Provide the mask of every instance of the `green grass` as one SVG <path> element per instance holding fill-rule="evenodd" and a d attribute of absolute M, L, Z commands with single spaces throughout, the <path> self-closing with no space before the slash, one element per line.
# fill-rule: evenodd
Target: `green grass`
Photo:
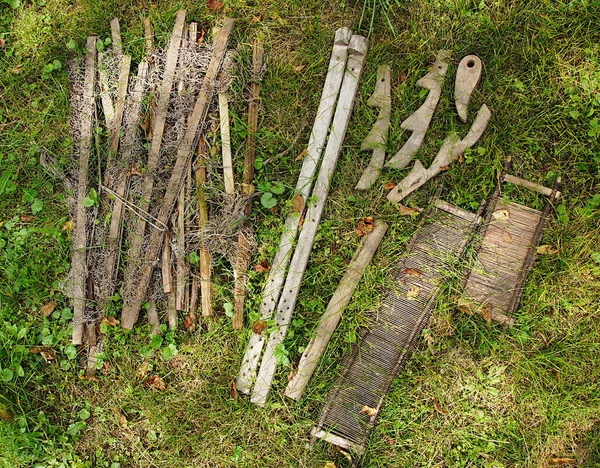
<path fill-rule="evenodd" d="M 592 0 L 564 2 L 513 1 L 325 2 L 229 2 L 217 16 L 200 3 L 88 1 L 69 3 L 50 0 L 25 3 L 15 10 L 0 2 L 0 37 L 6 40 L 0 56 L 0 377 L 0 466 L 160 466 L 322 466 L 329 460 L 343 467 L 347 462 L 335 448 L 318 440 L 311 450 L 306 444 L 341 358 L 375 306 L 396 259 L 402 253 L 418 221 L 401 217 L 385 201 L 384 181 L 398 181 L 407 171 L 387 171 L 371 191 L 359 194 L 352 190 L 370 155 L 358 150 L 374 119 L 374 110 L 367 107 L 379 63 L 391 63 L 394 81 L 392 126 L 388 152 L 393 154 L 407 137 L 398 124 L 423 102 L 415 86 L 437 49 L 451 49 L 456 60 L 471 52 L 482 57 L 484 74 L 470 106 L 471 115 L 484 101 L 494 113 L 482 141 L 458 164 L 407 199 L 407 204 L 424 207 L 437 184 L 444 184 L 443 198 L 471 210 L 494 190 L 496 174 L 510 155 L 517 175 L 548 185 L 561 173 L 565 195 L 542 241 L 558 248 L 559 254 L 539 257 L 529 278 L 514 329 L 488 328 L 481 318 L 465 316 L 451 307 L 457 281 L 448 285 L 412 359 L 394 384 L 364 458 L 364 466 L 426 466 L 547 467 L 554 458 L 572 458 L 571 466 L 600 467 L 600 249 L 598 239 L 600 207 L 598 117 L 600 110 L 600 35 L 597 24 L 600 5 Z M 78 379 L 79 365 L 69 344 L 70 305 L 57 289 L 69 266 L 70 234 L 61 228 L 69 218 L 61 185 L 38 164 L 41 154 L 50 154 L 64 166 L 69 165 L 67 43 L 73 38 L 81 49 L 87 34 L 109 35 L 109 19 L 119 15 L 126 50 L 139 62 L 143 49 L 142 17 L 151 15 L 159 44 L 165 44 L 178 7 L 188 6 L 188 16 L 208 28 L 223 13 L 239 18 L 234 35 L 243 63 L 249 64 L 249 44 L 256 33 L 264 37 L 269 67 L 261 92 L 263 99 L 257 155 L 266 164 L 256 173 L 256 184 L 281 182 L 293 187 L 301 164 L 295 160 L 305 146 L 318 104 L 334 29 L 347 25 L 369 36 L 371 45 L 355 109 L 297 307 L 294 333 L 286 342 L 292 364 L 279 372 L 266 410 L 230 396 L 230 384 L 239 366 L 250 331 L 234 332 L 222 311 L 193 336 L 167 333 L 160 348 L 175 344 L 179 354 L 167 361 L 150 345 L 149 330 L 142 325 L 131 333 L 109 329 L 105 369 L 95 383 Z M 283 397 L 283 390 L 315 323 L 322 313 L 358 243 L 354 230 L 360 217 L 380 215 L 390 223 L 389 233 L 354 297 L 302 401 L 296 405 Z M 458 122 L 453 105 L 454 66 L 449 69 L 439 106 L 419 158 L 429 163 L 449 130 L 464 134 L 469 126 Z M 273 257 L 282 223 L 286 191 L 273 214 L 256 203 L 253 218 L 258 244 L 253 263 Z M 246 66 L 232 92 L 233 141 L 240 173 L 244 136 Z M 147 354 L 151 373 L 162 376 L 167 385 L 165 393 L 143 386 L 135 374 Z M 256 309 L 264 275 L 251 271 L 247 313 Z M 31 348 L 51 345 L 58 361 L 50 366 Z M 512 190 L 509 197 L 539 208 L 543 199 Z M 48 318 L 40 317 L 40 306 L 56 299 L 56 311 Z M 44 66 L 59 60 L 63 67 L 44 74 Z M 223 281 L 221 301 L 232 287 Z M 278 159 L 274 156 L 293 145 L 290 153 Z M 403 71 L 407 81 L 396 81 Z"/>

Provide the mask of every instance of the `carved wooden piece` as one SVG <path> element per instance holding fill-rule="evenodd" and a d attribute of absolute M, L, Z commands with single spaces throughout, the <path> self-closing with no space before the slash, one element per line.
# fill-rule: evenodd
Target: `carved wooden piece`
<path fill-rule="evenodd" d="M 415 190 L 423 185 L 429 180 L 444 170 L 457 158 L 464 153 L 467 148 L 471 148 L 481 137 L 487 126 L 491 117 L 491 113 L 488 107 L 484 104 L 480 109 L 467 135 L 461 141 L 455 131 L 447 136 L 430 167 L 426 169 L 419 160 L 415 161 L 412 171 L 393 189 L 389 192 L 387 198 L 393 202 L 399 202 Z"/>
<path fill-rule="evenodd" d="M 373 232 L 367 234 L 358 248 L 345 273 L 328 304 L 327 308 L 320 320 L 314 332 L 315 337 L 311 339 L 302 356 L 296 373 L 286 388 L 285 395 L 298 401 L 303 393 L 341 318 L 343 312 L 350 300 L 358 284 L 363 276 L 388 228 L 387 223 L 377 219 Z"/>
<path fill-rule="evenodd" d="M 344 74 L 347 57 L 347 49 L 352 33 L 348 28 L 341 28 L 336 31 L 333 48 L 319 105 L 309 140 L 307 150 L 296 186 L 296 192 L 304 201 L 308 200 L 313 185 L 314 175 L 321 156 L 334 112 L 337 99 Z M 267 321 L 271 318 L 280 295 L 290 259 L 292 247 L 297 234 L 299 221 L 302 214 L 301 209 L 300 212 L 291 211 L 286 218 L 277 253 L 272 263 L 268 278 L 262 292 L 262 298 L 260 309 L 261 320 Z M 252 332 L 236 382 L 237 389 L 242 393 L 249 394 L 256 377 L 256 371 L 265 340 L 264 334 Z"/>
<path fill-rule="evenodd" d="M 479 57 L 475 55 L 466 55 L 461 61 L 458 66 L 455 83 L 455 102 L 458 115 L 461 120 L 466 123 L 468 115 L 468 105 L 473 91 L 480 79 L 482 71 L 482 63 Z"/>
<path fill-rule="evenodd" d="M 367 101 L 367 105 L 380 108 L 379 115 L 375 124 L 361 145 L 361 150 L 373 150 L 372 159 L 355 187 L 358 190 L 365 190 L 371 187 L 379 175 L 381 169 L 385 161 L 385 151 L 387 142 L 390 123 L 391 111 L 391 69 L 389 65 L 378 66 L 376 85 L 375 90 L 371 98 Z"/>
<path fill-rule="evenodd" d="M 407 166 L 417 153 L 423 142 L 441 95 L 441 91 L 445 75 L 447 71 L 451 52 L 444 50 L 440 50 L 437 54 L 436 59 L 430 71 L 423 77 L 416 82 L 417 86 L 430 90 L 422 106 L 401 123 L 401 128 L 412 131 L 412 134 L 400 150 L 386 163 L 386 167 L 401 169 Z"/>
<path fill-rule="evenodd" d="M 313 194 L 316 201 L 308 207 L 304 223 L 290 266 L 288 275 L 277 307 L 276 319 L 279 329 L 270 336 L 253 392 L 251 401 L 262 406 L 266 403 L 277 366 L 274 350 L 284 341 L 295 306 L 306 266 L 316 237 L 317 229 L 323 213 L 332 177 L 343 143 L 350 118 L 368 46 L 365 37 L 353 35 L 348 46 L 348 61 L 332 126 Z"/>

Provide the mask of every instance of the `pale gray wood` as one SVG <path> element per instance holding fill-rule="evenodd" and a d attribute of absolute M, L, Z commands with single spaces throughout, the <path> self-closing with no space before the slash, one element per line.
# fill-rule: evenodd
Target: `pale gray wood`
<path fill-rule="evenodd" d="M 373 127 L 361 145 L 361 150 L 372 150 L 373 152 L 371 161 L 363 173 L 355 188 L 358 190 L 365 190 L 371 187 L 378 177 L 385 161 L 385 152 L 390 124 L 391 110 L 391 69 L 389 65 L 383 65 L 378 67 L 376 85 L 375 90 L 371 98 L 367 101 L 367 105 L 381 108 L 378 117 Z"/>
<path fill-rule="evenodd" d="M 552 192 L 552 189 L 515 176 L 508 174 L 504 175 L 504 181 L 520 186 L 521 186 L 544 195 L 546 196 L 550 196 Z M 560 192 L 555 193 L 555 198 L 560 198 L 561 194 Z"/>
<path fill-rule="evenodd" d="M 113 18 L 110 23 L 111 32 L 112 38 L 112 47 L 115 55 L 119 56 L 123 54 L 122 42 L 120 30 L 120 26 L 118 18 Z"/>
<path fill-rule="evenodd" d="M 343 78 L 348 54 L 347 49 L 352 33 L 348 28 L 341 28 L 336 31 L 333 48 L 319 105 L 309 140 L 307 149 L 295 190 L 305 202 L 309 199 L 313 184 L 314 175 L 323 150 Z M 286 218 L 278 249 L 272 264 L 267 281 L 263 289 L 260 310 L 261 320 L 269 320 L 272 316 L 280 296 L 287 269 L 291 256 L 292 247 L 297 234 L 299 222 L 302 212 L 291 211 Z M 236 380 L 236 386 L 239 392 L 249 394 L 255 381 L 257 368 L 265 341 L 264 334 L 252 332 L 242 363 L 241 368 Z"/>
<path fill-rule="evenodd" d="M 468 114 L 468 105 L 473 91 L 480 79 L 482 71 L 482 63 L 479 57 L 475 55 L 466 55 L 461 61 L 458 66 L 455 83 L 455 103 L 458 115 L 463 122 L 467 122 Z"/>
<path fill-rule="evenodd" d="M 412 131 L 411 135 L 407 141 L 399 151 L 386 163 L 386 167 L 401 169 L 407 166 L 417 153 L 423 142 L 439 100 L 444 79 L 448 66 L 451 55 L 451 51 L 441 50 L 436 55 L 436 59 L 430 71 L 423 77 L 416 82 L 417 86 L 430 90 L 425 101 L 420 108 L 401 123 L 401 128 Z"/>
<path fill-rule="evenodd" d="M 366 269 L 370 263 L 388 228 L 387 223 L 376 219 L 373 231 L 367 234 L 363 239 L 333 295 L 314 332 L 314 336 L 310 341 L 300 360 L 296 374 L 289 382 L 285 392 L 286 396 L 296 400 L 300 399 L 341 318 L 342 314 L 349 302 Z"/>
<path fill-rule="evenodd" d="M 235 194 L 234 175 L 232 157 L 230 131 L 229 108 L 227 96 L 225 92 L 218 92 L 219 114 L 221 138 L 221 146 L 223 163 L 223 167 L 225 191 L 228 194 Z"/>
<path fill-rule="evenodd" d="M 103 66 L 103 52 L 98 52 L 98 72 L 101 102 L 106 125 L 108 128 L 112 128 L 112 124 L 115 112 L 110 92 L 106 71 Z"/>
<path fill-rule="evenodd" d="M 444 170 L 468 148 L 472 147 L 480 138 L 487 127 L 492 113 L 484 103 L 478 112 L 476 117 L 467 135 L 461 141 L 455 131 L 447 136 L 430 167 L 426 169 L 419 160 L 415 161 L 412 171 L 393 189 L 389 192 L 387 198 L 393 202 L 399 202 L 411 193 Z"/>
<path fill-rule="evenodd" d="M 368 46 L 367 39 L 361 36 L 353 35 L 348 46 L 348 60 L 330 133 L 321 166 L 312 196 L 316 201 L 308 207 L 303 227 L 291 261 L 289 271 L 279 302 L 275 318 L 279 329 L 271 333 L 252 395 L 251 401 L 262 406 L 266 403 L 277 366 L 274 350 L 284 341 L 295 306 L 302 280 L 315 239 L 319 223 L 323 213 L 332 177 L 343 143 L 351 115 Z"/>
<path fill-rule="evenodd" d="M 84 199 L 87 195 L 88 189 L 88 165 L 92 147 L 93 121 L 95 106 L 96 43 L 97 38 L 93 36 L 87 37 L 85 63 L 84 88 L 81 117 L 80 138 L 78 149 L 78 177 L 75 222 L 75 228 L 73 234 L 73 251 L 71 265 L 70 279 L 72 283 L 70 289 L 73 301 L 73 322 L 72 343 L 78 345 L 83 343 L 84 319 L 86 304 L 87 269 L 86 256 L 87 244 L 86 209 L 84 205 Z"/>

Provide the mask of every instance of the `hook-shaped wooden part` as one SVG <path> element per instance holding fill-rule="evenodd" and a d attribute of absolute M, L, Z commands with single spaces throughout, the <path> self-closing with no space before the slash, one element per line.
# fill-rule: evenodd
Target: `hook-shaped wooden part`
<path fill-rule="evenodd" d="M 482 63 L 480 58 L 475 55 L 467 55 L 460 62 L 457 70 L 455 86 L 455 101 L 457 110 L 459 117 L 463 122 L 467 122 L 468 106 L 473 91 L 480 79 L 482 70 Z"/>

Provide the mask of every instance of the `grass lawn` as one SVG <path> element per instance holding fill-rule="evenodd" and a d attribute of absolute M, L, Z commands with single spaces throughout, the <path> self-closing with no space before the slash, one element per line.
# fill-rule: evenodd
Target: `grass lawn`
<path fill-rule="evenodd" d="M 470 105 L 471 116 L 484 101 L 492 111 L 492 120 L 480 143 L 458 163 L 404 201 L 410 206 L 423 208 L 439 183 L 445 199 L 471 211 L 495 189 L 497 173 L 511 156 L 515 174 L 549 186 L 560 173 L 565 191 L 541 243 L 557 247 L 558 254 L 539 256 L 527 284 L 514 328 L 508 331 L 457 311 L 451 304 L 459 275 L 449 282 L 410 362 L 395 382 L 363 460 L 363 466 L 600 467 L 600 3 L 596 0 L 550 1 L 334 0 L 227 0 L 218 14 L 207 9 L 206 2 L 120 1 L 0 0 L 0 467 L 218 467 L 347 466 L 349 461 L 335 447 L 319 441 L 309 448 L 309 436 L 342 357 L 377 304 L 395 260 L 403 251 L 419 220 L 399 215 L 385 198 L 384 182 L 398 182 L 408 171 L 385 171 L 370 192 L 355 192 L 354 187 L 371 154 L 358 150 L 377 113 L 365 104 L 373 89 L 378 64 L 392 65 L 393 110 L 388 153 L 394 154 L 408 136 L 398 125 L 424 101 L 415 83 L 425 73 L 436 50 L 451 49 L 456 63 L 466 54 L 477 54 L 484 63 L 483 76 Z M 207 28 L 226 15 L 238 18 L 233 35 L 244 68 L 232 91 L 232 138 L 238 175 L 242 169 L 250 43 L 257 33 L 263 38 L 268 60 L 258 138 L 258 156 L 264 164 L 256 173 L 256 184 L 283 182 L 288 189 L 273 213 L 256 203 L 252 218 L 258 244 L 251 265 L 274 255 L 285 214 L 284 202 L 291 194 L 320 97 L 335 28 L 346 26 L 369 37 L 371 45 L 355 108 L 300 296 L 292 332 L 285 344 L 291 363 L 277 374 L 270 402 L 264 409 L 232 396 L 229 388 L 239 366 L 251 330 L 234 331 L 222 305 L 231 296 L 230 265 L 217 258 L 217 268 L 225 272 L 217 282 L 216 317 L 205 321 L 195 334 L 166 332 L 158 348 L 172 344 L 179 352 L 167 361 L 159 348 L 148 353 L 149 327 L 141 323 L 130 333 L 118 327 L 107 332 L 105 367 L 96 381 L 81 380 L 76 350 L 70 343 L 71 305 L 58 289 L 69 268 L 71 233 L 63 228 L 69 217 L 61 183 L 41 167 L 39 158 L 50 155 L 66 166 L 70 160 L 68 45 L 82 50 L 87 34 L 109 37 L 109 19 L 119 16 L 125 49 L 137 64 L 143 55 L 143 17 L 151 16 L 159 45 L 165 45 L 178 8 Z M 391 227 L 361 283 L 303 399 L 296 404 L 282 396 L 287 380 L 358 243 L 355 228 L 360 218 L 372 215 L 383 217 Z M 454 65 L 449 68 L 438 108 L 419 157 L 428 165 L 449 130 L 464 135 L 470 124 L 459 123 L 453 103 Z M 145 360 L 168 387 L 161 391 L 143 386 L 135 373 Z M 246 313 L 256 310 L 265 274 L 251 271 Z M 543 199 L 515 189 L 507 195 L 540 209 Z M 57 308 L 46 318 L 40 308 L 54 300 Z M 38 353 L 40 345 L 50 347 L 56 355 Z"/>

